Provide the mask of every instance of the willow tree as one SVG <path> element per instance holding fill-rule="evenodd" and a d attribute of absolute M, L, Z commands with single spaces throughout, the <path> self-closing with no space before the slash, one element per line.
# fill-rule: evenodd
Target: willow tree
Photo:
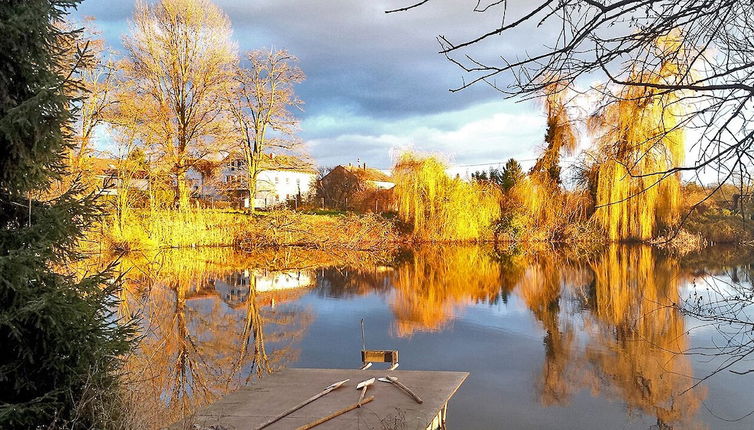
<path fill-rule="evenodd" d="M 578 144 L 578 136 L 567 109 L 568 108 L 566 99 L 567 89 L 561 84 L 553 84 L 546 88 L 544 101 L 547 118 L 547 127 L 545 137 L 545 147 L 541 155 L 535 163 L 530 172 L 531 176 L 539 176 L 541 181 L 553 184 L 561 184 L 560 174 L 561 170 L 559 163 L 561 155 L 574 153 Z"/>
<path fill-rule="evenodd" d="M 597 74 L 605 76 L 615 85 L 631 84 L 648 90 L 674 92 L 681 91 L 681 97 L 689 101 L 683 121 L 697 129 L 694 149 L 688 162 L 667 172 L 717 169 L 720 182 L 732 181 L 734 173 L 750 168 L 749 155 L 754 147 L 754 48 L 751 43 L 754 33 L 751 17 L 752 3 L 748 0 L 536 0 L 529 1 L 497 0 L 482 3 L 470 2 L 467 7 L 475 10 L 476 22 L 463 21 L 463 31 L 437 37 L 441 44 L 440 52 L 466 72 L 463 81 L 454 91 L 478 84 L 489 85 L 511 96 L 527 99 L 541 94 L 542 89 L 555 82 L 565 82 L 571 85 L 584 80 L 589 81 Z M 387 12 L 424 13 L 431 19 L 435 2 L 424 0 L 406 1 L 394 0 Z M 679 70 L 674 79 L 658 80 L 652 77 L 660 64 L 677 61 L 680 52 L 689 60 L 678 64 Z M 684 41 L 684 50 L 655 50 L 655 40 L 676 31 Z M 491 50 L 501 49 L 497 41 L 502 37 L 506 40 L 526 40 L 531 42 L 526 52 L 507 48 L 498 56 L 490 54 Z M 613 102 L 620 100 L 621 92 L 609 95 Z"/>
<path fill-rule="evenodd" d="M 590 120 L 590 127 L 596 138 L 601 158 L 596 167 L 596 219 L 606 229 L 611 240 L 648 240 L 655 234 L 659 225 L 672 225 L 678 217 L 681 203 L 680 188 L 680 174 L 673 170 L 684 162 L 684 133 L 678 121 L 682 114 L 678 94 L 641 85 L 629 85 L 623 87 L 618 101 L 607 105 Z M 654 73 L 643 71 L 632 79 L 639 82 L 666 82 L 679 72 L 676 65 L 667 61 Z M 677 45 L 666 41 L 660 41 L 657 49 L 678 49 Z"/>
<path fill-rule="evenodd" d="M 131 101 L 132 117 L 138 118 L 137 126 L 142 135 L 150 137 L 161 160 L 168 164 L 176 178 L 178 205 L 181 209 L 188 207 L 190 192 L 185 174 L 196 161 L 216 152 L 226 130 L 222 118 L 223 97 L 230 80 L 232 68 L 236 61 L 236 48 L 231 39 L 231 25 L 227 16 L 209 0 L 162 0 L 154 4 L 138 3 L 131 24 L 130 34 L 122 40 L 128 56 L 121 66 L 129 93 L 123 95 Z"/>
<path fill-rule="evenodd" d="M 435 241 L 452 240 L 473 240 L 482 238 L 488 233 L 500 214 L 500 190 L 494 185 L 476 182 L 465 182 L 458 178 L 450 178 L 446 172 L 446 166 L 435 157 L 422 157 L 409 153 L 402 155 L 394 167 L 393 172 L 396 185 L 394 191 L 396 197 L 399 217 L 404 221 L 412 225 L 415 237 L 421 240 Z"/>
<path fill-rule="evenodd" d="M 255 209 L 254 205 L 258 175 L 265 168 L 264 157 L 267 152 L 287 153 L 294 152 L 301 148 L 300 141 L 293 136 L 298 127 L 298 122 L 290 110 L 300 107 L 302 103 L 295 95 L 293 87 L 304 80 L 304 74 L 297 65 L 297 59 L 284 50 L 256 50 L 248 53 L 247 58 L 250 63 L 248 68 L 238 67 L 234 74 L 235 85 L 228 94 L 228 108 L 232 116 L 237 145 L 243 157 L 251 212 Z"/>
<path fill-rule="evenodd" d="M 554 224 L 565 219 L 563 195 L 560 185 L 561 181 L 560 175 L 561 171 L 560 160 L 562 155 L 572 153 L 578 145 L 578 136 L 569 114 L 566 99 L 567 89 L 560 85 L 553 84 L 545 89 L 545 109 L 547 117 L 547 128 L 545 136 L 545 147 L 526 178 L 520 181 L 512 188 L 512 196 L 531 230 L 552 236 L 557 229 Z"/>

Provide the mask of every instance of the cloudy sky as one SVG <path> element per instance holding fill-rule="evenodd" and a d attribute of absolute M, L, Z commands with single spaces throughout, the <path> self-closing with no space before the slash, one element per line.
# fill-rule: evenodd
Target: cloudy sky
<path fill-rule="evenodd" d="M 469 77 L 438 53 L 437 35 L 442 34 L 455 41 L 477 35 L 499 23 L 500 13 L 474 13 L 476 1 L 436 0 L 420 8 L 401 13 L 385 14 L 385 10 L 411 4 L 402 0 L 216 0 L 216 4 L 225 11 L 233 23 L 234 35 L 241 52 L 264 47 L 285 48 L 298 57 L 308 79 L 296 90 L 305 103 L 302 114 L 302 135 L 319 164 L 325 166 L 361 161 L 378 168 L 389 168 L 396 153 L 405 148 L 444 154 L 459 173 L 476 170 L 476 164 L 502 162 L 511 157 L 529 161 L 541 147 L 544 131 L 544 118 L 541 107 L 534 103 L 508 100 L 488 86 L 480 85 L 455 93 L 449 92 Z M 75 17 L 93 16 L 108 43 L 117 51 L 121 49 L 121 36 L 128 31 L 128 21 L 133 12 L 134 0 L 84 0 Z M 478 49 L 477 55 L 490 59 L 501 54 L 534 49 L 546 29 L 539 28 L 539 35 L 532 32 L 492 40 Z"/>

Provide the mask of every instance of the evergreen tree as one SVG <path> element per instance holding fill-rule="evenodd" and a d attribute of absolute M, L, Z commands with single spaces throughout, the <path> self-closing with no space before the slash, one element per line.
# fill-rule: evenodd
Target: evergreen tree
<path fill-rule="evenodd" d="M 472 172 L 471 175 L 472 180 L 478 181 L 479 182 L 483 182 L 488 181 L 487 171 L 475 171 L 477 172 Z"/>
<path fill-rule="evenodd" d="M 500 181 L 500 184 L 505 191 L 509 190 L 518 182 L 524 177 L 524 173 L 522 168 L 519 162 L 512 158 L 506 162 L 506 163 L 502 170 Z"/>
<path fill-rule="evenodd" d="M 102 428 L 101 413 L 116 397 L 118 360 L 130 346 L 131 325 L 120 325 L 115 316 L 115 283 L 109 281 L 110 272 L 101 273 L 81 279 L 65 272 L 66 266 L 78 258 L 77 243 L 86 227 L 95 219 L 99 211 L 93 196 L 81 196 L 81 187 L 75 184 L 57 197 L 49 197 L 49 188 L 65 175 L 65 155 L 71 149 L 70 126 L 74 116 L 70 76 L 72 68 L 64 49 L 72 34 L 63 32 L 56 26 L 79 0 L 8 0 L 0 9 L 0 118 L 0 428 Z"/>

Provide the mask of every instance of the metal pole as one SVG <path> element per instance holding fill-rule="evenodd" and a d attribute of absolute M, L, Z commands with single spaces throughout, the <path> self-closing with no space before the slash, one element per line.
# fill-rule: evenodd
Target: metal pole
<path fill-rule="evenodd" d="M 364 324 L 364 320 L 362 317 L 360 324 L 361 322 L 361 334 L 362 346 L 362 350 L 364 351 L 366 350 L 365 343 Z"/>

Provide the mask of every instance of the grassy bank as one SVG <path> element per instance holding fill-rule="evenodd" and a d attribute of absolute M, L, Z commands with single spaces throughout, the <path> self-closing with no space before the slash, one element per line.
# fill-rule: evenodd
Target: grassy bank
<path fill-rule="evenodd" d="M 348 214 L 316 215 L 287 211 L 279 211 L 254 215 L 236 211 L 214 210 L 205 209 L 189 211 L 133 211 L 121 218 L 111 217 L 94 232 L 95 240 L 114 250 L 128 251 L 167 248 L 234 246 L 246 249 L 285 246 L 299 246 L 316 248 L 376 249 L 398 241 L 399 236 L 392 222 L 380 216 L 370 214 L 360 215 Z"/>
<path fill-rule="evenodd" d="M 253 215 L 239 211 L 202 209 L 187 211 L 163 211 L 133 210 L 121 218 L 111 216 L 89 235 L 92 244 L 103 250 L 127 251 L 182 248 L 231 246 L 248 250 L 292 246 L 326 250 L 342 249 L 355 250 L 377 250 L 393 248 L 396 244 L 435 242 L 414 233 L 408 225 L 375 214 L 331 213 L 305 213 L 289 211 L 277 211 Z M 504 217 L 474 239 L 459 241 L 509 243 L 561 243 L 591 247 L 606 245 L 607 239 L 596 223 L 582 220 L 569 220 L 553 230 L 529 221 L 519 214 L 513 217 Z M 752 240 L 750 222 L 742 222 L 740 217 L 714 207 L 692 213 L 678 234 L 671 230 L 647 243 L 683 253 L 715 243 L 746 243 Z M 460 240 L 440 240 L 440 242 L 457 242 Z"/>

